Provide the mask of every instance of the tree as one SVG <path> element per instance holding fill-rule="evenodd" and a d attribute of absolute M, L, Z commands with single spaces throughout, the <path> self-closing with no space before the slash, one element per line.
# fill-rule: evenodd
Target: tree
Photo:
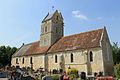
<path fill-rule="evenodd" d="M 120 48 L 118 46 L 118 42 L 113 42 L 112 50 L 113 54 L 113 59 L 114 65 L 119 64 L 120 62 L 120 58 L 119 60 L 120 56 Z"/>
<path fill-rule="evenodd" d="M 0 49 L 0 61 L 2 66 L 3 64 L 3 67 L 6 63 L 6 58 L 7 60 L 6 53 L 6 47 L 5 46 L 1 46 Z"/>
<path fill-rule="evenodd" d="M 12 55 L 16 52 L 17 48 L 15 47 L 11 48 L 10 46 L 1 46 L 0 49 L 0 65 L 6 66 L 7 65 L 11 65 L 11 61 Z"/>
<path fill-rule="evenodd" d="M 118 64 L 114 66 L 115 70 L 114 77 L 115 77 L 119 79 L 120 79 L 120 64 Z"/>
<path fill-rule="evenodd" d="M 118 47 L 118 42 L 113 42 L 112 50 L 113 54 L 113 58 L 114 66 L 115 71 L 114 76 L 115 77 L 119 79 L 120 77 L 120 58 L 119 60 L 120 56 L 120 47 Z"/>

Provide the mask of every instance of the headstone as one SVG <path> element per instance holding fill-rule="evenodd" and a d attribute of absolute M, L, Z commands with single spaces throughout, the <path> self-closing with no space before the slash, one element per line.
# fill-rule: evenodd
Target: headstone
<path fill-rule="evenodd" d="M 81 79 L 86 79 L 86 73 L 85 72 L 81 72 Z"/>
<path fill-rule="evenodd" d="M 45 76 L 41 79 L 44 80 L 55 80 L 51 77 Z"/>
<path fill-rule="evenodd" d="M 60 75 L 59 80 L 63 80 L 64 75 Z"/>

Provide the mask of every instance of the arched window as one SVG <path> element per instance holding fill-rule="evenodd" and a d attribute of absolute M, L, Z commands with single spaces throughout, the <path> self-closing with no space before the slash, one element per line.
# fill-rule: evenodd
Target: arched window
<path fill-rule="evenodd" d="M 93 62 L 93 54 L 91 50 L 90 53 L 90 62 Z"/>
<path fill-rule="evenodd" d="M 24 64 L 24 58 L 23 56 L 22 64 Z"/>
<path fill-rule="evenodd" d="M 57 55 L 55 55 L 55 63 L 57 63 Z"/>
<path fill-rule="evenodd" d="M 73 61 L 73 54 L 71 52 L 71 64 Z"/>
<path fill-rule="evenodd" d="M 58 23 L 58 17 L 57 15 L 56 23 Z"/>
<path fill-rule="evenodd" d="M 107 59 L 109 62 L 110 58 L 109 51 L 109 47 L 108 43 L 106 43 L 107 53 Z"/>
<path fill-rule="evenodd" d="M 32 57 L 30 57 L 30 64 L 32 64 Z"/>
<path fill-rule="evenodd" d="M 46 36 L 44 39 L 44 46 L 46 43 Z"/>
<path fill-rule="evenodd" d="M 16 64 L 18 64 L 18 58 L 16 58 Z"/>
<path fill-rule="evenodd" d="M 56 26 L 56 34 L 58 32 L 58 28 Z"/>
<path fill-rule="evenodd" d="M 45 32 L 47 32 L 47 25 L 45 28 Z"/>

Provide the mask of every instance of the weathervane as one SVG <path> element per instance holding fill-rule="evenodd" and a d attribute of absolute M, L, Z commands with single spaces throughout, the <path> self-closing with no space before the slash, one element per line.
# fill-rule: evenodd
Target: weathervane
<path fill-rule="evenodd" d="M 52 6 L 52 10 L 54 10 L 54 6 Z"/>

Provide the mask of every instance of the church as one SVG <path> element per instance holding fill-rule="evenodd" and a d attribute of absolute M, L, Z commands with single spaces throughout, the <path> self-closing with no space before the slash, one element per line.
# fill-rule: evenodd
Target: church
<path fill-rule="evenodd" d="M 43 20 L 41 26 L 40 40 L 35 42 L 23 45 L 12 55 L 11 66 L 19 66 L 20 68 L 25 67 L 31 67 L 35 70 L 42 68 L 46 71 L 51 71 L 54 69 L 60 70 L 61 69 L 65 71 L 69 68 L 68 67 L 72 68 L 76 68 L 79 72 L 80 73 L 84 71 L 88 75 L 94 75 L 95 72 L 99 72 L 101 71 L 106 75 L 113 73 L 113 61 L 112 50 L 111 46 L 107 32 L 106 27 L 99 29 L 89 31 L 76 34 L 67 36 L 64 36 L 64 27 L 63 18 L 61 12 L 60 12 L 56 10 L 54 13 L 50 14 L 48 13 L 44 19 Z"/>

